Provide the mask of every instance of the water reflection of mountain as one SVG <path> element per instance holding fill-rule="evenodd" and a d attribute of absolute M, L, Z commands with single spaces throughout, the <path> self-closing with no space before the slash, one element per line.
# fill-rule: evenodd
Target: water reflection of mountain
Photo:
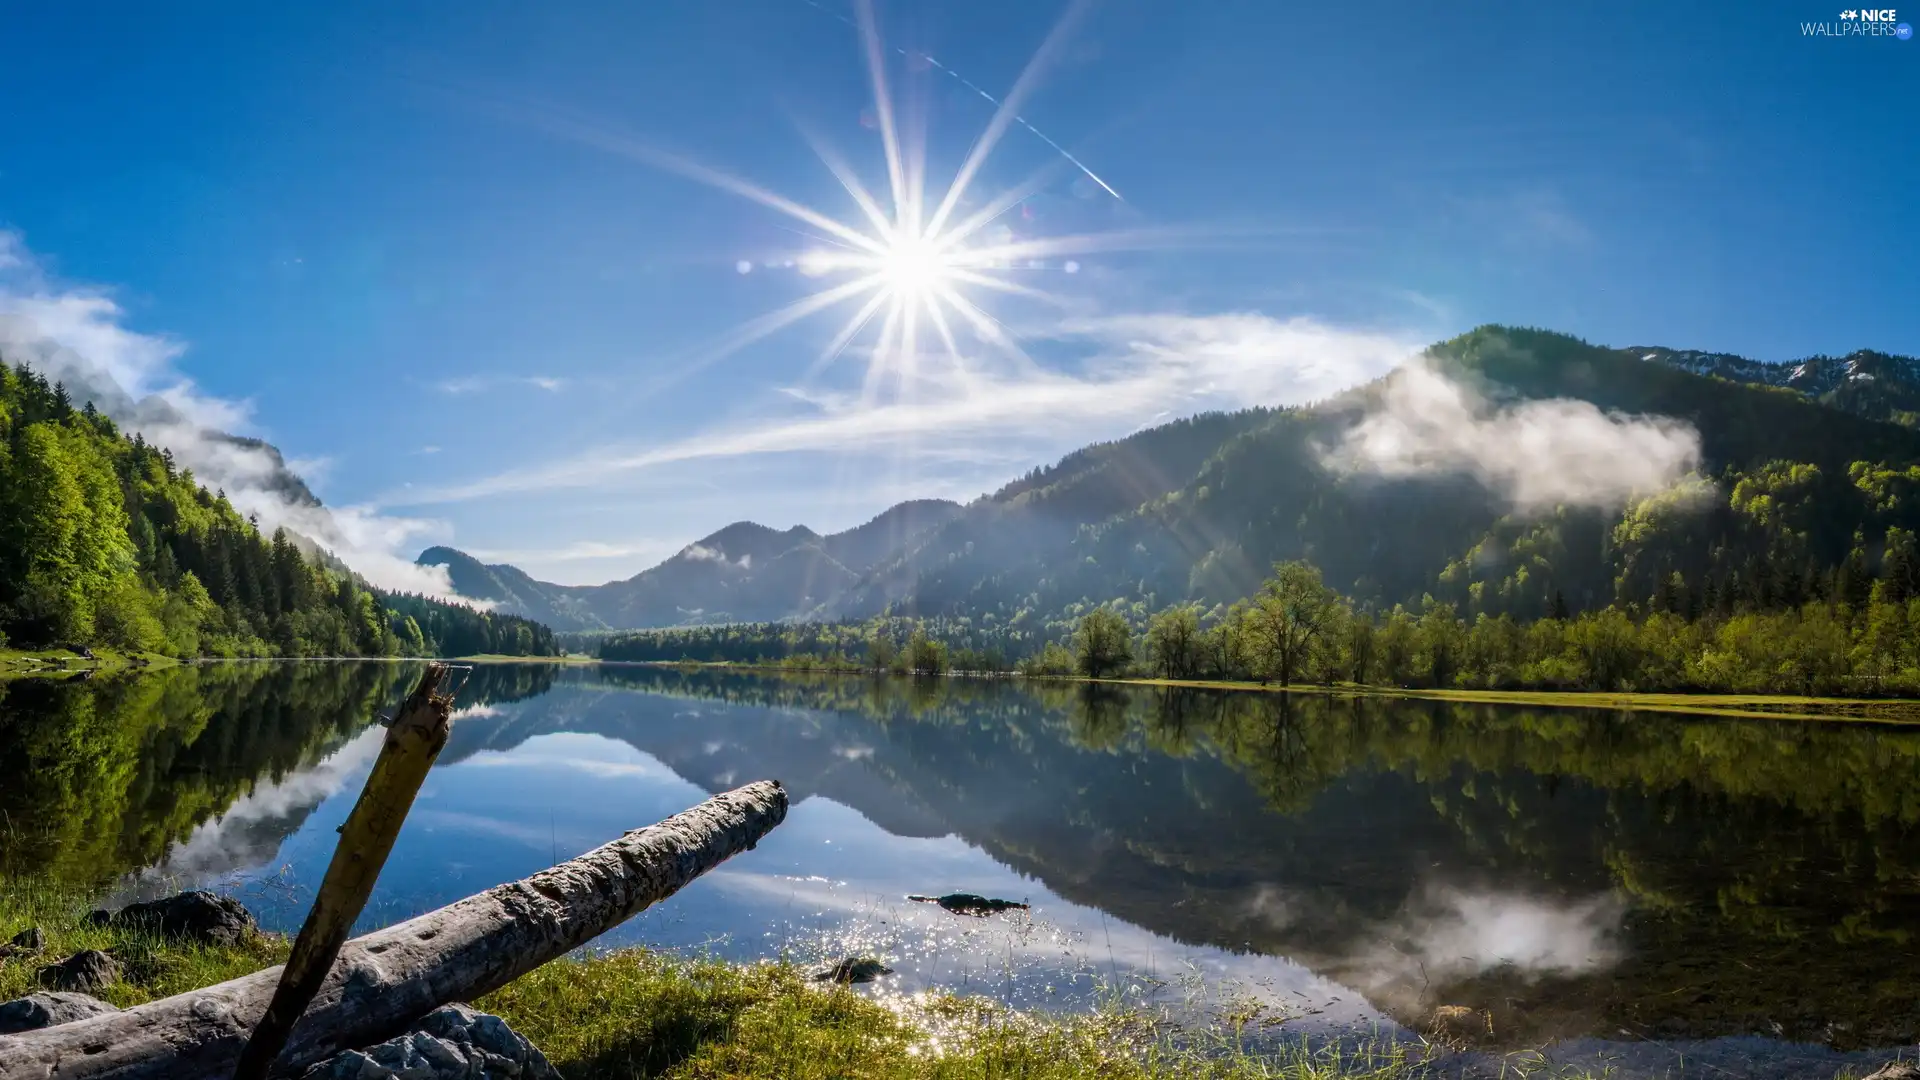
<path fill-rule="evenodd" d="M 983 680 L 792 680 L 620 668 L 577 670 L 484 666 L 471 673 L 445 764 L 559 730 L 597 734 L 633 745 L 710 791 L 768 775 L 852 807 L 896 836 L 959 836 L 1064 897 L 1178 941 L 1294 957 L 1413 1023 L 1439 1002 L 1491 1009 L 1501 1042 L 1577 1033 L 1711 1036 L 1759 1031 L 1845 1046 L 1913 1041 L 1920 1023 L 1907 983 L 1920 907 L 1920 734 L 1864 727 L 1546 712 L 1253 694 L 1119 693 Z M 378 745 L 369 718 L 398 699 L 416 670 L 403 664 L 216 664 L 72 684 L 21 680 L 0 687 L 0 873 L 46 875 L 93 887 L 155 864 L 188 875 L 262 864 Z"/>
<path fill-rule="evenodd" d="M 1414 1022 L 1436 1003 L 1491 1009 L 1501 1041 L 1619 1030 L 1665 1036 L 1768 1032 L 1843 1045 L 1912 1041 L 1920 1019 L 1903 983 L 1916 955 L 1909 930 L 1920 911 L 1920 792 L 1915 789 L 1920 736 L 1866 728 L 1535 712 L 1243 694 L 1094 693 L 968 680 L 929 683 L 777 680 L 614 669 L 565 682 L 558 692 L 459 727 L 448 757 L 504 748 L 549 730 L 588 732 L 629 743 L 712 791 L 765 775 L 852 806 L 892 833 L 961 836 L 1067 898 L 1184 942 L 1292 956 Z"/>

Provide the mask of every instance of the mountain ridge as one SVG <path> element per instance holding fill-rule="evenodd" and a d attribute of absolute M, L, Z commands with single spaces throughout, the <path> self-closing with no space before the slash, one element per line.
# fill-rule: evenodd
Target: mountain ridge
<path fill-rule="evenodd" d="M 501 610 L 536 618 L 559 630 L 588 631 L 731 621 L 764 621 L 800 617 L 820 607 L 878 563 L 907 548 L 964 508 L 948 500 L 918 499 L 894 505 L 861 525 L 825 536 L 802 524 L 781 530 L 750 521 L 736 521 L 689 544 L 668 559 L 629 578 L 585 587 L 540 582 L 511 564 L 487 564 L 453 547 L 437 546 L 423 550 L 416 562 L 446 567 L 455 589 L 465 596 L 494 603 Z"/>
<path fill-rule="evenodd" d="M 1369 604 L 1416 603 L 1427 594 L 1470 608 L 1539 616 L 1559 598 L 1576 610 L 1637 598 L 1675 572 L 1702 586 L 1760 558 L 1751 521 L 1729 510 L 1724 500 L 1742 479 L 1782 461 L 1811 466 L 1819 482 L 1779 495 L 1846 509 L 1809 520 L 1797 558 L 1833 567 L 1863 529 L 1871 548 L 1895 519 L 1861 505 L 1850 471 L 1858 463 L 1920 464 L 1920 361 L 1872 350 L 1775 365 L 1730 354 L 1647 346 L 1608 348 L 1549 331 L 1487 326 L 1430 347 L 1425 362 L 1455 385 L 1484 396 L 1486 410 L 1523 408 L 1530 402 L 1582 402 L 1607 417 L 1668 420 L 1698 437 L 1700 483 L 1722 500 L 1662 526 L 1679 532 L 1629 550 L 1615 543 L 1624 518 L 1657 492 L 1638 492 L 1624 509 L 1567 504 L 1522 510 L 1465 468 L 1417 475 L 1355 475 L 1330 468 L 1326 452 L 1384 407 L 1407 368 L 1309 406 L 1204 413 L 1082 448 L 961 507 L 952 504 L 911 535 L 859 546 L 857 559 L 844 539 L 736 522 L 622 584 L 627 601 L 594 608 L 608 628 L 866 617 L 884 612 L 1009 620 L 1106 601 L 1228 603 L 1253 592 L 1275 561 L 1315 561 L 1332 585 Z M 766 563 L 769 536 L 788 549 Z M 1711 560 L 1682 541 L 1718 551 Z"/>

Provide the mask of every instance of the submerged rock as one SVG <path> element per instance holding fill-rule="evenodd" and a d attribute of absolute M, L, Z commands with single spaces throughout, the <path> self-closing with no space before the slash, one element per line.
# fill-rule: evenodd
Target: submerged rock
<path fill-rule="evenodd" d="M 1490 1014 L 1464 1006 L 1454 1005 L 1442 1005 L 1435 1008 L 1428 1021 L 1428 1031 L 1437 1036 L 1464 1040 L 1478 1037 L 1483 1038 L 1492 1033 L 1492 1020 Z"/>
<path fill-rule="evenodd" d="M 114 1006 L 83 993 L 51 992 L 34 994 L 0 1004 L 0 1034 L 14 1034 L 76 1021 L 97 1015 L 120 1011 Z"/>
<path fill-rule="evenodd" d="M 361 1050 L 346 1051 L 309 1068 L 301 1080 L 557 1080 L 557 1073 L 541 1052 L 498 1017 L 456 1004 L 435 1009 L 403 1035 Z"/>
<path fill-rule="evenodd" d="M 830 981 L 843 984 L 864 983 L 873 981 L 880 976 L 894 974 L 893 970 L 874 957 L 843 959 L 828 969 L 816 973 L 811 977 L 816 981 Z"/>
<path fill-rule="evenodd" d="M 258 932 L 257 923 L 251 913 L 236 899 L 204 891 L 189 891 L 151 902 L 132 904 L 114 913 L 95 911 L 89 917 L 89 922 L 118 929 L 148 929 L 163 936 L 205 944 L 236 946 Z"/>
<path fill-rule="evenodd" d="M 906 898 L 911 901 L 937 904 L 949 912 L 985 918 L 991 915 L 1011 910 L 1028 910 L 1029 904 L 1000 899 L 992 899 L 975 894 L 955 893 L 937 897 L 918 895 L 911 895 Z"/>
<path fill-rule="evenodd" d="M 119 976 L 119 965 L 109 954 L 96 950 L 84 950 L 65 960 L 42 968 L 38 973 L 40 983 L 52 990 L 88 994 L 111 985 Z"/>

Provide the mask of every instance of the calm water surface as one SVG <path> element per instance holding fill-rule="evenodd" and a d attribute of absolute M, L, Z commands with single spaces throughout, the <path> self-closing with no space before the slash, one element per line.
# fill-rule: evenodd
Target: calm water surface
<path fill-rule="evenodd" d="M 891 960 L 894 992 L 948 987 L 1025 1005 L 1077 1009 L 1116 992 L 1178 1008 L 1257 999 L 1295 1030 L 1415 1030 L 1442 1004 L 1485 1010 L 1491 1049 L 1550 1046 L 1565 1059 L 1614 1061 L 1626 1075 L 1673 1072 L 1684 1058 L 1710 1073 L 1786 1073 L 1920 1040 L 1920 996 L 1914 993 L 1920 911 L 1920 734 L 1890 728 L 1169 691 L 1100 691 L 989 680 L 782 679 L 640 668 L 479 667 L 463 689 L 452 739 L 421 795 L 363 922 L 370 929 L 525 875 L 751 779 L 779 778 L 795 799 L 790 817 L 758 847 L 602 939 L 751 959 L 787 955 L 806 962 L 872 952 Z M 236 892 L 274 929 L 295 930 L 381 737 L 369 719 L 402 696 L 419 669 L 391 664 L 294 663 L 210 666 L 83 682 L 13 681 L 0 693 L 0 872 L 58 878 L 131 896 L 204 883 Z M 1032 915 L 976 921 L 903 900 L 907 893 L 975 892 L 1031 902 Z"/>

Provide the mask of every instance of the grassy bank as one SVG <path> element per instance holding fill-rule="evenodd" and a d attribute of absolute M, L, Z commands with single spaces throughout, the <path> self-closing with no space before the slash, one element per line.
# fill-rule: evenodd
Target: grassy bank
<path fill-rule="evenodd" d="M 1101 1080 L 1409 1080 L 1434 1074 L 1420 1064 L 1423 1054 L 1448 1051 L 1414 1042 L 1309 1043 L 1272 1039 L 1283 1018 L 1249 1006 L 1208 1027 L 1174 1024 L 1150 1011 L 1114 1005 L 1089 1014 L 1066 1016 L 1015 1011 L 985 999 L 944 996 L 904 999 L 820 984 L 789 963 L 738 964 L 676 958 L 640 948 L 553 961 L 472 1004 L 501 1018 L 544 1051 L 566 1080 Z M 109 951 L 123 965 L 122 979 L 97 995 L 123 1008 L 225 981 L 284 961 L 288 944 L 272 935 L 238 947 L 198 947 L 84 925 L 84 914 L 93 906 L 57 892 L 0 882 L 0 942 L 28 926 L 42 927 L 49 942 L 40 957 L 0 959 L 0 1001 L 33 992 L 38 965 L 88 947 Z M 1520 1052 L 1485 1061 L 1492 1076 L 1594 1080 L 1613 1071 L 1551 1065 L 1535 1053 Z"/>
<path fill-rule="evenodd" d="M 1256 1056 L 1239 1048 L 1235 1029 L 1173 1032 L 1144 1014 L 1114 1010 L 1074 1019 L 1016 1013 L 980 1000 L 944 997 L 889 1006 L 849 988 L 823 987 L 789 964 L 734 965 L 715 961 L 686 961 L 636 949 L 554 962 L 473 1004 L 500 1016 L 543 1050 L 569 1080 L 653 1077 L 695 1080 L 741 1077 L 978 1080 L 1082 1080 L 1134 1080 L 1202 1076 L 1231 1080 L 1330 1080 L 1335 1077 L 1397 1078 L 1414 1072 L 1410 1049 L 1383 1045 L 1361 1052 L 1303 1048 Z M 86 948 L 106 950 L 121 962 L 123 978 L 97 995 L 123 1008 L 223 981 L 284 961 L 286 941 L 271 936 L 237 948 L 187 946 L 142 934 L 88 927 L 83 917 L 91 905 L 46 889 L 0 885 L 0 941 L 31 925 L 44 929 L 48 948 L 37 958 L 0 959 L 0 1001 L 35 992 L 38 966 Z"/>
<path fill-rule="evenodd" d="M 181 661 L 158 653 L 126 652 L 105 648 L 93 649 L 94 656 L 90 659 L 66 649 L 24 650 L 0 648 L 0 678 L 22 675 L 58 676 L 64 673 L 87 671 L 105 674 L 137 667 L 156 667 L 176 664 Z"/>

